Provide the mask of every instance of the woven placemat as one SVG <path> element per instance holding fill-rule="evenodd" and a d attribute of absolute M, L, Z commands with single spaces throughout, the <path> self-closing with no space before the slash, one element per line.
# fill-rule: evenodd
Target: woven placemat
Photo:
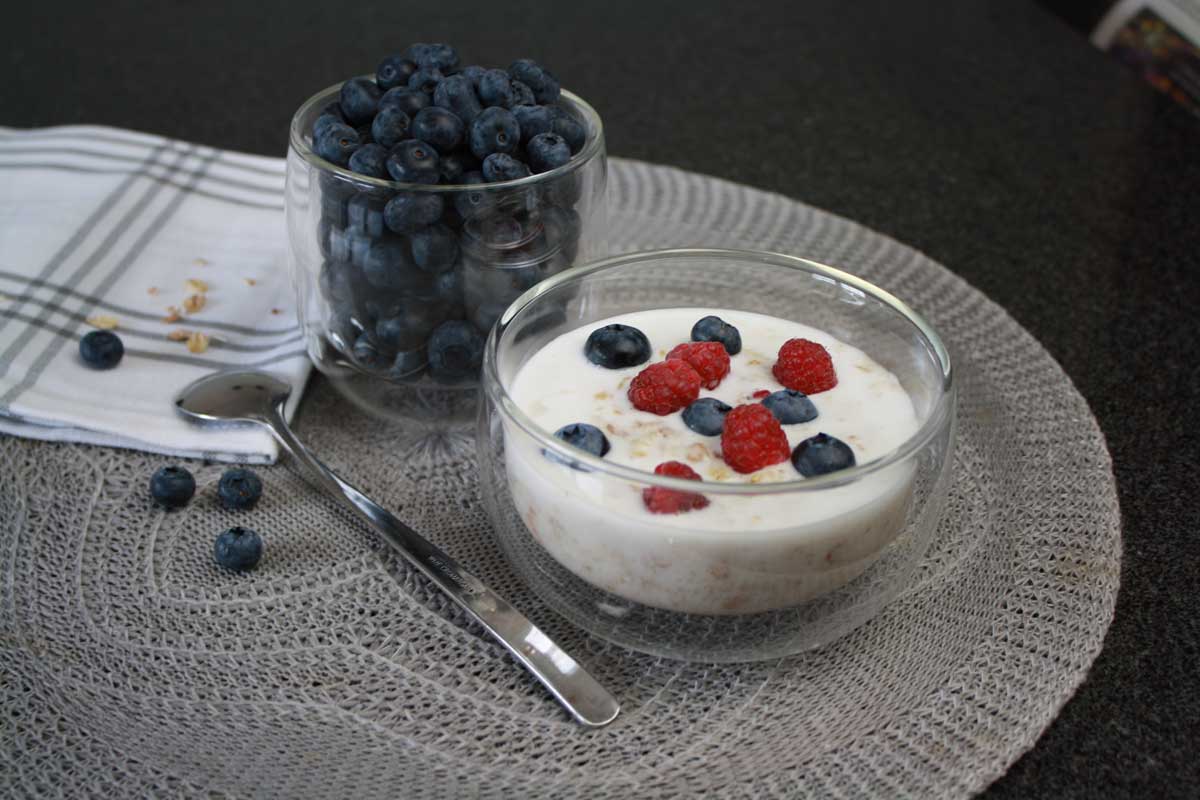
<path fill-rule="evenodd" d="M 610 187 L 615 250 L 684 245 L 763 248 L 801 255 L 848 269 L 893 291 L 927 316 L 951 345 L 961 389 L 959 440 L 948 514 L 913 588 L 868 625 L 821 651 L 766 663 L 717 666 L 666 661 L 605 645 L 562 622 L 513 577 L 492 540 L 477 490 L 469 436 L 400 430 L 371 421 L 316 380 L 301 409 L 297 427 L 326 460 L 462 560 L 588 665 L 624 705 L 619 721 L 600 731 L 581 731 L 503 652 L 358 524 L 312 492 L 286 463 L 262 470 L 266 496 L 254 512 L 232 515 L 214 501 L 220 467 L 192 464 L 201 488 L 189 509 L 165 515 L 151 507 L 145 486 L 163 458 L 116 450 L 5 439 L 0 445 L 0 782 L 18 795 L 149 796 L 616 798 L 859 796 L 960 797 L 985 787 L 1030 747 L 1085 676 L 1112 617 L 1119 576 L 1119 514 L 1109 455 L 1088 406 L 1046 352 L 1001 309 L 923 255 L 846 220 L 781 197 L 677 170 L 613 160 Z M 235 520 L 256 527 L 268 540 L 266 560 L 253 574 L 233 576 L 212 566 L 212 537 Z"/>

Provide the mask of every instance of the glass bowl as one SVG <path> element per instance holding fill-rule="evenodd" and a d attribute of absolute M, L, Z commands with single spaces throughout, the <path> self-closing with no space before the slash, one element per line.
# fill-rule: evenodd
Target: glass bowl
<path fill-rule="evenodd" d="M 315 366 L 348 398 L 374 414 L 395 419 L 468 425 L 475 417 L 480 359 L 486 334 L 509 303 L 536 283 L 578 263 L 607 254 L 606 158 L 601 118 L 584 100 L 564 90 L 558 103 L 584 125 L 587 136 L 580 150 L 564 166 L 522 179 L 488 184 L 409 184 L 367 177 L 330 163 L 312 152 L 310 131 L 314 120 L 339 97 L 340 83 L 313 95 L 294 115 L 290 130 L 285 196 L 290 268 L 307 351 Z M 431 208 L 438 220 L 425 230 L 394 232 L 385 222 L 386 205 L 395 199 Z M 411 244 L 418 238 L 438 238 L 456 254 L 439 260 L 433 269 L 418 268 Z M 452 320 L 464 321 L 451 336 L 431 339 L 438 327 Z"/>
<path fill-rule="evenodd" d="M 670 250 L 625 255 L 569 270 L 526 292 L 509 307 L 491 334 L 485 352 L 477 445 L 483 497 L 501 547 L 517 572 L 552 609 L 599 637 L 650 654 L 700 661 L 742 661 L 773 658 L 821 646 L 865 623 L 907 587 L 944 509 L 954 437 L 956 396 L 947 350 L 929 325 L 894 296 L 850 274 L 804 259 L 772 253 L 716 250 Z M 751 311 L 812 325 L 859 349 L 895 375 L 914 403 L 920 427 L 902 445 L 878 459 L 823 476 L 775 483 L 702 483 L 711 504 L 726 504 L 745 525 L 733 530 L 706 531 L 689 524 L 689 515 L 654 515 L 619 500 L 650 486 L 694 491 L 697 484 L 616 464 L 570 447 L 536 425 L 514 402 L 508 392 L 521 366 L 546 343 L 566 331 L 616 315 L 667 307 Z M 752 520 L 774 504 L 792 504 L 799 513 L 768 529 Z M 579 363 L 563 369 L 590 369 L 581 353 Z"/>

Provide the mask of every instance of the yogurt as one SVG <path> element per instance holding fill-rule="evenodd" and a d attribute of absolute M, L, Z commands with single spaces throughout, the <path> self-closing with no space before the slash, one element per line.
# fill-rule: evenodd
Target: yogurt
<path fill-rule="evenodd" d="M 897 464 L 841 487 L 750 496 L 707 493 L 708 507 L 679 514 L 651 514 L 642 502 L 643 485 L 608 475 L 574 469 L 550 459 L 527 437 L 507 436 L 505 454 L 513 500 L 530 533 L 562 565 L 591 584 L 624 598 L 660 608 L 699 614 L 751 613 L 798 604 L 843 585 L 864 571 L 904 526 L 911 494 L 913 465 Z M 720 436 L 706 437 L 689 430 L 678 413 L 660 417 L 634 408 L 626 394 L 631 379 L 647 365 L 611 370 L 591 364 L 584 355 L 585 340 L 594 329 L 617 322 L 639 328 L 651 342 L 651 362 L 661 360 L 677 344 L 688 341 L 693 323 L 713 314 L 740 329 L 744 349 L 731 358 L 731 371 L 716 389 L 700 391 L 733 406 L 760 401 L 754 394 L 783 388 L 771 373 L 779 347 L 790 338 L 805 338 L 825 346 L 832 358 L 839 382 L 833 389 L 809 396 L 819 414 L 810 422 L 783 426 L 791 447 L 821 431 L 849 444 L 860 466 L 894 450 L 915 433 L 920 424 L 911 399 L 895 376 L 858 349 L 808 325 L 749 312 L 699 308 L 672 308 L 637 312 L 597 321 L 560 335 L 537 351 L 518 371 L 508 392 L 516 404 L 541 428 L 550 432 L 572 422 L 586 422 L 603 430 L 612 447 L 604 459 L 649 472 L 669 459 L 689 464 L 705 482 L 760 483 L 803 480 L 788 460 L 747 475 L 732 470 L 720 457 Z"/>

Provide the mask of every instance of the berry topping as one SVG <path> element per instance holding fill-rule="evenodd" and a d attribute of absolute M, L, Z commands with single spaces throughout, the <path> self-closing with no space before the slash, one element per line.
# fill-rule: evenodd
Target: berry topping
<path fill-rule="evenodd" d="M 597 329 L 590 334 L 585 345 L 585 354 L 588 360 L 594 364 L 610 369 L 617 369 L 638 366 L 649 360 L 651 353 L 650 343 L 643 332 L 634 327 L 620 324 L 611 324 Z"/>
<path fill-rule="evenodd" d="M 221 533 L 215 541 L 214 556 L 217 564 L 228 569 L 239 571 L 253 569 L 261 559 L 263 548 L 263 543 L 258 533 L 251 529 L 235 526 Z"/>
<path fill-rule="evenodd" d="M 787 460 L 790 451 L 786 435 L 779 422 L 766 407 L 760 404 L 749 404 L 736 407 L 726 415 L 721 441 L 723 458 L 730 467 L 740 473 L 746 474 Z"/>
<path fill-rule="evenodd" d="M 168 509 L 183 507 L 191 498 L 195 491 L 196 486 L 194 478 L 188 470 L 179 466 L 167 466 L 159 469 L 153 474 L 150 483 L 151 495 L 158 504 Z"/>
<path fill-rule="evenodd" d="M 701 385 L 701 377 L 687 362 L 680 359 L 673 359 L 655 363 L 642 370 L 631 382 L 628 391 L 628 397 L 636 409 L 663 416 L 681 410 L 697 399 Z"/>
<path fill-rule="evenodd" d="M 737 328 L 725 322 L 717 316 L 709 315 L 696 322 L 691 331 L 691 339 L 695 342 L 720 342 L 729 355 L 736 355 L 741 351 L 742 345 L 740 333 Z"/>
<path fill-rule="evenodd" d="M 643 501 L 646 507 L 651 513 L 662 514 L 676 514 L 701 509 L 709 505 L 709 500 L 701 494 L 659 487 L 648 487 L 643 490 Z M 654 471 L 658 475 L 685 479 L 700 482 L 701 478 L 692 468 L 678 461 L 668 461 L 657 466 Z"/>
<path fill-rule="evenodd" d="M 122 358 L 124 353 L 123 344 L 119 336 L 109 330 L 97 330 L 90 332 L 82 337 L 79 344 L 80 356 L 86 364 L 95 369 L 107 370 L 116 366 Z"/>
<path fill-rule="evenodd" d="M 715 389 L 730 371 L 730 360 L 728 354 L 719 342 L 692 342 L 678 345 L 668 353 L 667 360 L 680 359 L 690 364 L 701 377 L 702 385 L 708 390 Z"/>
<path fill-rule="evenodd" d="M 819 344 L 803 338 L 787 340 L 780 348 L 777 361 L 773 368 L 773 374 L 780 383 L 788 388 L 810 395 L 834 388 L 838 381 L 831 357 L 826 348 Z"/>
<path fill-rule="evenodd" d="M 683 410 L 682 417 L 683 421 L 688 428 L 695 432 L 705 436 L 716 436 L 722 433 L 725 421 L 725 416 L 731 410 L 731 406 L 715 398 L 707 397 L 696 400 Z"/>
<path fill-rule="evenodd" d="M 789 389 L 784 389 L 770 394 L 760 402 L 784 425 L 808 422 L 816 418 L 818 414 L 817 410 L 811 401 L 804 393 Z"/>
<path fill-rule="evenodd" d="M 840 440 L 822 432 L 814 436 L 804 440 L 797 444 L 791 455 L 792 464 L 799 473 L 806 477 L 811 477 L 826 474 L 855 466 L 856 460 L 852 449 Z"/>
<path fill-rule="evenodd" d="M 555 437 L 573 446 L 598 457 L 606 456 L 611 446 L 606 436 L 598 427 L 585 423 L 571 423 L 560 428 L 554 433 Z"/>
<path fill-rule="evenodd" d="M 242 510 L 252 508 L 258 501 L 262 493 L 262 481 L 253 471 L 243 468 L 230 468 L 223 473 L 218 484 L 218 495 L 225 508 Z"/>

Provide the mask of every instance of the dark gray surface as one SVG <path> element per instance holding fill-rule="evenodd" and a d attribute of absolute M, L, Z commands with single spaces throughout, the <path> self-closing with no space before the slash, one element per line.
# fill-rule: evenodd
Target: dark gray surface
<path fill-rule="evenodd" d="M 501 3 L 204 3 L 183 11 L 172 3 L 24 4 L 0 26 L 4 71 L 0 124 L 18 126 L 100 122 L 256 153 L 283 155 L 290 112 L 315 89 L 373 67 L 380 55 L 414 41 L 451 41 L 472 61 L 503 64 L 520 54 L 543 60 L 602 112 L 611 154 L 676 165 L 783 193 L 852 218 L 921 249 L 1004 305 L 1061 363 L 1097 413 L 1114 457 L 1124 519 L 1125 557 L 1116 619 L 1091 675 L 1038 744 L 987 792 L 990 797 L 1192 796 L 1200 780 L 1197 758 L 1200 542 L 1196 529 L 1200 452 L 1193 414 L 1200 391 L 1200 337 L 1195 319 L 1200 293 L 1200 126 L 1039 6 L 1017 0 L 963 0 L 927 8 L 885 0 L 758 4 L 751 13 L 711 1 L 666 6 L 642 2 L 544 4 L 511 0 Z"/>

